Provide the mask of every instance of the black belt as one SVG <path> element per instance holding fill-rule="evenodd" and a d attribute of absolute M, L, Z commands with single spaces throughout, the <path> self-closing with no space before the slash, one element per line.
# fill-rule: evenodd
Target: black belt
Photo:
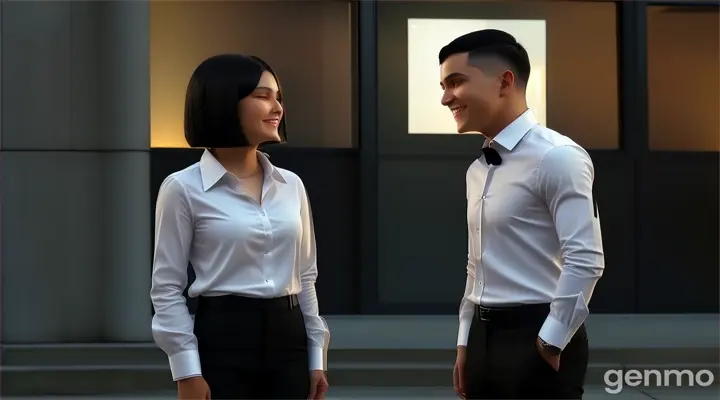
<path fill-rule="evenodd" d="M 258 298 L 233 295 L 224 295 L 222 296 L 200 296 L 198 299 L 198 310 L 203 309 L 248 310 L 291 310 L 295 308 L 299 305 L 298 295 L 291 295 L 274 298 Z"/>
<path fill-rule="evenodd" d="M 532 304 L 502 307 L 488 307 L 480 305 L 475 305 L 475 317 L 482 321 L 489 323 L 506 325 L 510 324 L 515 325 L 534 325 L 545 320 L 549 314 L 550 308 L 550 304 L 546 303 Z"/>

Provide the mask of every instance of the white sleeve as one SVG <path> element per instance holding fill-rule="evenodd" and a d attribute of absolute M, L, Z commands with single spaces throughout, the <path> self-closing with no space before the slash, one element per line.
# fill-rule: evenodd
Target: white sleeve
<path fill-rule="evenodd" d="M 194 323 L 187 307 L 183 292 L 187 284 L 187 269 L 193 233 L 193 228 L 191 204 L 184 188 L 178 180 L 171 176 L 162 183 L 156 204 L 155 243 L 151 290 L 150 294 L 155 313 L 152 320 L 152 331 L 155 342 L 168 356 L 172 374 L 174 381 L 201 375 L 201 371 L 197 340 L 193 333 Z"/>
<path fill-rule="evenodd" d="M 330 336 L 330 332 L 326 322 L 319 314 L 319 307 L 315 285 L 318 274 L 315 237 L 313 221 L 310 203 L 304 188 L 301 183 L 301 209 L 302 233 L 300 249 L 299 266 L 301 287 L 301 291 L 298 295 L 299 304 L 303 314 L 308 338 L 309 365 L 311 370 L 327 370 L 327 353 Z"/>
<path fill-rule="evenodd" d="M 563 263 L 562 271 L 551 304 L 549 315 L 540 330 L 539 337 L 551 345 L 564 349 L 575 333 L 589 315 L 588 305 L 597 282 L 604 272 L 604 257 L 597 204 L 593 194 L 594 168 L 590 157 L 582 148 L 575 146 L 560 146 L 550 150 L 544 157 L 537 174 L 538 192 L 545 201 L 553 218 L 562 253 Z"/>

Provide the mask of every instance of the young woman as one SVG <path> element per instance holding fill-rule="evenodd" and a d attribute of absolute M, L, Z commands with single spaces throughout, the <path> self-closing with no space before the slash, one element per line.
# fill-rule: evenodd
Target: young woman
<path fill-rule="evenodd" d="M 155 249 L 151 296 L 155 312 L 151 325 L 155 341 L 168 355 L 173 378 L 177 382 L 179 399 L 322 399 L 328 387 L 324 371 L 329 330 L 319 313 L 315 287 L 317 273 L 314 232 L 310 207 L 303 183 L 296 174 L 274 166 L 257 147 L 264 143 L 285 141 L 285 129 L 281 91 L 277 77 L 268 65 L 259 58 L 240 55 L 218 55 L 205 60 L 193 73 L 187 90 L 185 112 L 185 135 L 189 146 L 207 148 L 199 162 L 166 178 L 160 188 L 156 209 Z M 197 276 L 187 293 L 199 299 L 194 321 L 189 313 L 183 295 L 187 282 L 188 261 Z"/>

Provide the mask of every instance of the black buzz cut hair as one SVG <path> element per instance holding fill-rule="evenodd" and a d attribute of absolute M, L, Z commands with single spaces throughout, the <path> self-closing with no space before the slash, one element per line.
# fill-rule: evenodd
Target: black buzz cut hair
<path fill-rule="evenodd" d="M 531 69 L 528 54 L 524 47 L 509 33 L 494 29 L 485 29 L 463 35 L 455 39 L 441 49 L 439 53 L 439 59 L 440 65 L 449 57 L 455 54 L 468 53 L 469 63 L 474 66 L 480 68 L 481 64 L 480 60 L 487 57 L 494 57 L 504 62 L 516 77 L 518 85 L 523 88 L 527 85 Z"/>
<path fill-rule="evenodd" d="M 245 147 L 250 145 L 241 125 L 239 117 L 239 101 L 248 96 L 256 89 L 263 72 L 270 72 L 275 78 L 280 89 L 279 79 L 267 63 L 258 57 L 238 54 L 222 54 L 208 58 L 197 67 L 190 78 L 186 93 L 184 119 L 185 138 L 190 147 L 217 148 Z M 284 113 L 278 130 L 282 143 L 287 139 Z"/>

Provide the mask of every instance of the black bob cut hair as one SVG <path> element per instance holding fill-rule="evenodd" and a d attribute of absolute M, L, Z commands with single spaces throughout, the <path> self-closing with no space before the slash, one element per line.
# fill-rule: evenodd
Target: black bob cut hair
<path fill-rule="evenodd" d="M 185 138 L 190 147 L 221 148 L 244 147 L 250 145 L 241 125 L 238 113 L 238 102 L 252 93 L 256 88 L 264 71 L 270 72 L 275 78 L 280 89 L 280 83 L 275 73 L 267 63 L 258 57 L 238 54 L 223 54 L 209 57 L 197 67 L 190 78 L 186 94 L 184 117 Z M 287 138 L 284 112 L 277 131 L 283 143 Z"/>
<path fill-rule="evenodd" d="M 473 64 L 474 59 L 483 56 L 493 56 L 499 58 L 509 65 L 510 69 L 514 74 L 522 87 L 526 86 L 529 79 L 531 69 L 528 54 L 524 47 L 510 34 L 501 30 L 491 29 L 486 29 L 469 33 L 461 36 L 455 39 L 441 49 L 439 53 L 439 63 L 441 64 L 449 57 L 455 54 L 464 53 L 468 53 L 469 62 Z"/>

